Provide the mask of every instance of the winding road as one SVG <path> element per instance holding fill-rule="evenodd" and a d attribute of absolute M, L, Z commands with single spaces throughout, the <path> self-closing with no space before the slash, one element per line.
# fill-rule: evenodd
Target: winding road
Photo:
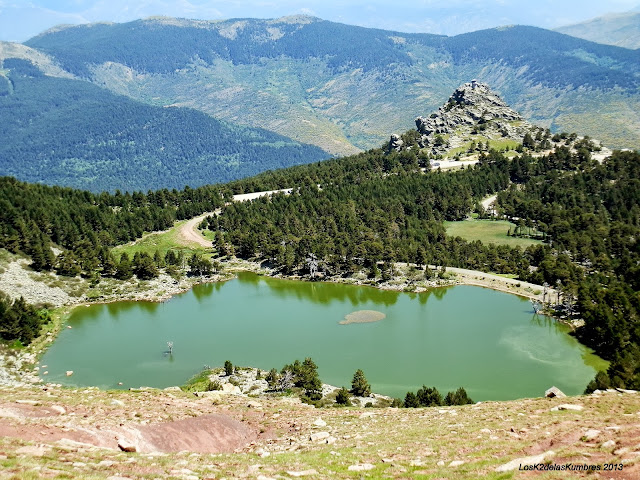
<path fill-rule="evenodd" d="M 183 244 L 195 244 L 204 247 L 212 247 L 212 242 L 204 237 L 202 235 L 198 229 L 198 225 L 208 216 L 219 215 L 221 212 L 221 208 L 213 212 L 207 212 L 191 219 L 179 227 L 178 234 L 179 238 Z M 241 202 L 253 200 L 260 197 L 271 195 L 275 193 L 283 192 L 286 194 L 290 194 L 293 189 L 292 188 L 255 192 L 252 193 L 233 195 L 233 202 Z"/>

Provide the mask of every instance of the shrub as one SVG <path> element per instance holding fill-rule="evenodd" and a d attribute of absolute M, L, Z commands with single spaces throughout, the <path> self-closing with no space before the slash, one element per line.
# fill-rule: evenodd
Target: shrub
<path fill-rule="evenodd" d="M 207 385 L 206 390 L 207 391 L 217 391 L 222 390 L 222 387 L 219 381 L 216 381 L 218 380 L 212 381 L 210 380 Z"/>
<path fill-rule="evenodd" d="M 350 406 L 351 404 L 349 393 L 349 391 L 345 389 L 347 388 L 342 387 L 338 392 L 336 396 L 336 404 L 346 406 Z"/>

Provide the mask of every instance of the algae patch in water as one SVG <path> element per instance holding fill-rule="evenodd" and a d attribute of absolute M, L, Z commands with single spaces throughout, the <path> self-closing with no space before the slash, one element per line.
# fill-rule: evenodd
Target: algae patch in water
<path fill-rule="evenodd" d="M 383 313 L 378 311 L 370 310 L 359 310 L 346 315 L 344 320 L 338 323 L 343 325 L 355 323 L 370 323 L 379 321 L 384 319 L 387 316 Z"/>

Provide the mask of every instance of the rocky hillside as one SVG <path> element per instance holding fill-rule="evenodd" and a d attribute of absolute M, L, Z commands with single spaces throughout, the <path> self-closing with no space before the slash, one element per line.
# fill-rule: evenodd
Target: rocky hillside
<path fill-rule="evenodd" d="M 539 129 L 526 121 L 519 113 L 512 109 L 496 94 L 490 89 L 488 85 L 474 80 L 457 88 L 446 103 L 428 117 L 419 117 L 415 120 L 418 133 L 422 136 L 418 141 L 421 148 L 427 148 L 431 155 L 445 154 L 452 149 L 466 144 L 475 136 L 475 141 L 481 138 L 485 140 L 510 140 L 521 143 L 526 134 L 534 133 Z"/>
<path fill-rule="evenodd" d="M 380 146 L 391 132 L 411 129 L 411 119 L 438 108 L 457 86 L 474 78 L 489 84 L 530 122 L 555 131 L 577 132 L 599 138 L 612 147 L 635 147 L 640 144 L 640 65 L 638 52 L 594 43 L 539 28 L 518 26 L 492 29 L 450 37 L 368 29 L 299 16 L 270 20 L 240 19 L 213 22 L 163 18 L 154 18 L 122 24 L 99 24 L 61 28 L 43 33 L 27 42 L 28 46 L 50 56 L 67 72 L 107 89 L 155 105 L 175 105 L 192 107 L 220 119 L 251 126 L 259 126 L 339 155 Z"/>
<path fill-rule="evenodd" d="M 2 478 L 157 478 L 186 479 L 221 478 L 446 478 L 451 479 L 510 478 L 531 465 L 539 465 L 545 478 L 637 479 L 640 474 L 640 394 L 611 391 L 581 397 L 494 402 L 458 407 L 407 409 L 383 408 L 315 408 L 300 403 L 296 398 L 284 396 L 250 397 L 213 392 L 197 397 L 176 387 L 161 390 L 103 391 L 94 388 L 72 389 L 48 385 L 29 387 L 0 387 L 0 468 Z"/>

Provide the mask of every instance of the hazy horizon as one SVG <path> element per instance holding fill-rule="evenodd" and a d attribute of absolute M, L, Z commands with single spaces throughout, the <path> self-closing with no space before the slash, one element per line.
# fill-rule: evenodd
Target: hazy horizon
<path fill-rule="evenodd" d="M 262 0 L 234 1 L 206 0 L 146 0 L 140 1 L 118 0 L 0 0 L 0 40 L 22 42 L 59 24 L 80 24 L 100 22 L 125 22 L 152 16 L 165 16 L 195 19 L 220 20 L 232 18 L 277 18 L 288 15 L 305 14 L 336 22 L 403 32 L 416 32 L 452 35 L 510 24 L 531 25 L 549 29 L 582 22 L 601 15 L 640 9 L 637 0 L 613 0 L 606 3 L 589 0 L 582 2 L 574 0 L 559 3 L 550 0 L 528 1 L 504 0 L 451 0 L 445 4 L 431 0 L 399 0 L 390 5 L 387 0 L 355 1 L 340 2 L 313 0 L 302 1 L 292 0 L 266 1 Z"/>

